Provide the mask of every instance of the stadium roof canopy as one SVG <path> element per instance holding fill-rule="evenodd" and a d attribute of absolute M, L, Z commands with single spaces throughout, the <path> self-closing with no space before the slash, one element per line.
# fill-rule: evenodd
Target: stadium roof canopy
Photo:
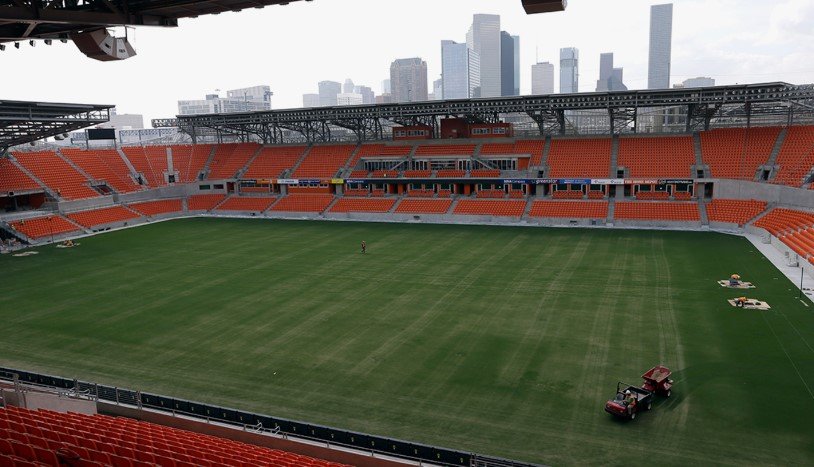
<path fill-rule="evenodd" d="M 405 103 L 276 110 L 258 112 L 177 116 L 173 119 L 157 119 L 152 122 L 154 127 L 177 127 L 194 137 L 215 132 L 219 137 L 223 134 L 261 140 L 266 143 L 283 141 L 284 130 L 299 132 L 307 142 L 332 141 L 331 126 L 351 130 L 359 141 L 384 139 L 384 127 L 395 125 L 428 125 L 438 134 L 439 120 L 444 117 L 459 117 L 474 123 L 525 120 L 535 124 L 540 135 L 560 135 L 579 131 L 573 122 L 577 114 L 592 119 L 595 131 L 613 134 L 640 131 L 638 126 L 642 115 L 658 110 L 666 119 L 669 110 L 682 121 L 670 131 L 694 131 L 709 128 L 712 121 L 744 126 L 757 122 L 756 118 L 770 118 L 778 124 L 792 123 L 795 118 L 814 118 L 814 85 L 795 85 L 779 82 L 694 88 L 565 94 L 469 99 Z"/>
<path fill-rule="evenodd" d="M 139 26 L 144 25 L 170 27 L 177 26 L 178 19 L 252 8 L 260 8 L 271 5 L 284 5 L 298 0 L 44 0 L 0 0 L 0 43 L 20 41 L 32 39 L 57 39 L 68 40 L 70 34 L 117 26 Z"/>
<path fill-rule="evenodd" d="M 79 129 L 103 123 L 109 121 L 109 109 L 115 107 L 111 105 L 98 105 L 32 102 L 0 100 L 0 155 L 4 154 L 9 147 L 67 133 Z"/>

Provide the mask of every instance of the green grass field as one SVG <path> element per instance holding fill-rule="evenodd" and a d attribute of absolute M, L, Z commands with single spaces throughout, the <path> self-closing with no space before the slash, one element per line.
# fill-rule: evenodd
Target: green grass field
<path fill-rule="evenodd" d="M 743 238 L 710 233 L 215 219 L 187 219 L 160 223 L 83 239 L 78 249 L 39 248 L 40 255 L 23 258 L 0 256 L 0 364 L 223 405 L 338 427 L 522 460 L 558 465 L 611 464 L 707 465 L 814 464 L 814 305 L 804 306 L 792 284 Z M 605 400 L 613 395 L 617 379 L 638 384 L 640 373 L 659 362 L 674 369 L 675 394 L 630 423 L 618 422 L 602 411 Z M 771 312 L 732 309 L 724 299 L 740 295 L 715 284 L 735 271 L 759 287 L 748 294 L 771 303 Z M 360 240 L 367 240 L 368 255 L 359 254 Z"/>

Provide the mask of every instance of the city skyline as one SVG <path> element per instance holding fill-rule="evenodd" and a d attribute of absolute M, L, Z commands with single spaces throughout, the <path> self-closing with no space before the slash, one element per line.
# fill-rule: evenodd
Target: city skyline
<path fill-rule="evenodd" d="M 441 73 L 440 39 L 459 38 L 470 27 L 474 13 L 499 13 L 503 29 L 521 37 L 521 94 L 531 93 L 527 68 L 538 61 L 549 61 L 557 66 L 555 89 L 560 89 L 559 49 L 570 47 L 579 48 L 579 92 L 593 91 L 598 75 L 599 52 L 613 51 L 617 61 L 625 66 L 625 83 L 632 89 L 647 88 L 649 24 L 650 7 L 660 1 L 628 0 L 623 7 L 598 0 L 571 1 L 567 12 L 528 16 L 515 3 L 478 0 L 448 0 L 441 5 L 427 0 L 414 0 L 411 10 L 401 13 L 399 21 L 366 21 L 364 28 L 354 26 L 354 21 L 328 21 L 349 8 L 375 16 L 381 10 L 377 1 L 347 0 L 339 4 L 319 0 L 180 21 L 179 28 L 137 28 L 129 33 L 139 55 L 119 63 L 102 63 L 87 59 L 70 44 L 12 48 L 0 53 L 0 59 L 10 72 L 6 78 L 8 99 L 117 105 L 121 112 L 144 114 L 146 123 L 153 118 L 172 117 L 177 111 L 177 101 L 197 99 L 217 89 L 234 89 L 261 83 L 271 85 L 273 109 L 302 107 L 302 95 L 316 92 L 315 83 L 328 79 L 342 83 L 349 75 L 356 82 L 368 84 L 380 95 L 380 82 L 387 77 L 389 64 L 396 58 L 420 56 L 427 61 L 429 75 L 435 80 Z M 678 0 L 674 2 L 672 41 L 671 83 L 679 83 L 688 78 L 708 76 L 720 84 L 779 81 L 801 84 L 814 82 L 814 68 L 807 64 L 814 51 L 810 25 L 814 19 L 814 5 L 809 1 L 786 0 L 758 6 L 732 0 Z M 309 25 L 309 32 L 292 41 L 292 25 Z M 59 86 L 54 85 L 54 70 L 82 69 L 80 73 L 60 73 Z M 624 35 L 616 34 L 620 20 L 630 25 Z M 178 53 L 179 40 L 185 44 L 184 53 Z M 259 44 L 269 45 L 260 55 Z"/>
<path fill-rule="evenodd" d="M 670 87 L 671 53 L 672 37 L 673 3 L 651 6 L 650 13 L 649 47 L 648 66 L 648 89 L 666 89 Z"/>

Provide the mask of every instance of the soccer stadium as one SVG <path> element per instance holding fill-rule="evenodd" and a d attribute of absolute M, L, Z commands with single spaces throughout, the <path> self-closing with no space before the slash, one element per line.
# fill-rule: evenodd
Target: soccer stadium
<path fill-rule="evenodd" d="M 814 86 L 769 82 L 708 87 L 497 97 L 178 116 L 153 120 L 155 128 L 176 128 L 186 141 L 104 147 L 60 147 L 34 143 L 109 121 L 112 105 L 0 100 L 0 272 L 0 466 L 427 466 L 636 465 L 812 465 L 814 456 Z M 131 2 L 134 25 L 243 8 L 241 2 L 144 2 Z M 79 8 L 71 22 L 68 6 L 26 32 L 34 38 L 74 37 L 110 14 Z M 565 2 L 528 1 L 527 12 L 566 15 Z M 0 22 L 1 37 L 13 37 L 9 24 Z"/>

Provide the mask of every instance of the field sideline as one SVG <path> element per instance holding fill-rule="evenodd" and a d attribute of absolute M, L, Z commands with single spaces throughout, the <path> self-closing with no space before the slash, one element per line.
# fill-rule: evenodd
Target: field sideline
<path fill-rule="evenodd" d="M 0 364 L 223 405 L 327 425 L 527 461 L 558 465 L 654 463 L 665 465 L 755 464 L 812 465 L 814 452 L 814 305 L 803 306 L 793 285 L 745 239 L 716 233 L 249 220 L 200 218 L 172 221 L 80 239 L 80 248 L 38 247 L 39 255 L 22 258 L 0 256 Z M 675 396 L 661 401 L 630 424 L 616 421 L 601 410 L 620 380 L 639 384 L 639 374 L 658 362 L 674 368 Z M 758 286 L 747 295 L 768 301 L 773 310 L 762 312 L 734 309 L 724 300 L 739 295 L 714 283 L 736 272 Z M 368 254 L 359 254 L 360 240 L 367 240 Z"/>

